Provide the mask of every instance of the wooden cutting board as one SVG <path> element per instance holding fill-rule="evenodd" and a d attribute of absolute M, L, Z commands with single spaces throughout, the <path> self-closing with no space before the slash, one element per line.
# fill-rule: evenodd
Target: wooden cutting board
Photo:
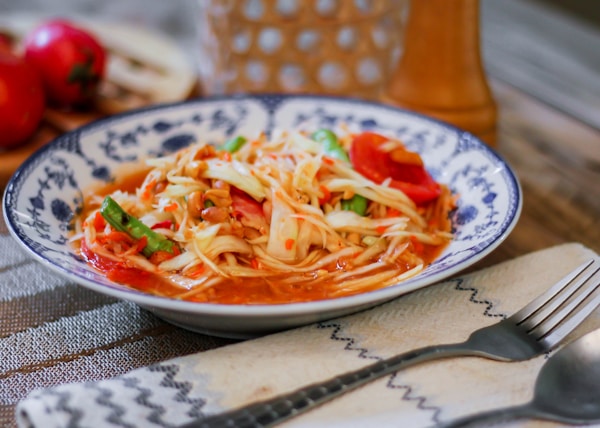
<path fill-rule="evenodd" d="M 97 119 L 113 114 L 154 104 L 180 101 L 199 94 L 196 74 L 191 60 L 182 48 L 163 35 L 152 32 L 147 29 L 122 24 L 92 21 L 84 19 L 71 19 L 74 23 L 96 35 L 107 50 L 107 74 L 99 89 L 99 93 L 96 101 L 89 111 L 64 111 L 48 108 L 38 130 L 28 141 L 16 148 L 5 150 L 0 149 L 0 190 L 4 188 L 16 169 L 32 154 L 46 144 L 62 134 Z M 26 33 L 46 18 L 22 14 L 0 17 L 0 33 L 7 35 L 14 40 L 13 47 L 16 53 L 22 52 L 21 42 Z"/>

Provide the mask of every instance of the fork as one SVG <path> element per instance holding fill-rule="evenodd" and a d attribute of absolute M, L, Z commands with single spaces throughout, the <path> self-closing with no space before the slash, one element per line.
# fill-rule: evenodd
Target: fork
<path fill-rule="evenodd" d="M 227 412 L 185 424 L 180 428 L 251 427 L 267 427 L 291 418 L 378 378 L 415 364 L 436 359 L 461 356 L 478 356 L 500 361 L 523 361 L 552 350 L 589 315 L 600 304 L 600 293 L 593 295 L 600 285 L 600 260 L 594 257 L 581 265 L 513 315 L 493 325 L 476 330 L 462 343 L 428 346 L 382 360 L 357 370 L 343 374 L 322 382 L 315 383 L 288 393 Z"/>

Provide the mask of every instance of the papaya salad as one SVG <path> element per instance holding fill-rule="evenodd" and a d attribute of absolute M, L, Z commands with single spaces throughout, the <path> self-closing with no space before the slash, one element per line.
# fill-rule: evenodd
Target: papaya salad
<path fill-rule="evenodd" d="M 196 143 L 172 154 L 145 160 L 142 173 L 122 179 L 113 186 L 94 190 L 85 195 L 84 211 L 76 221 L 73 239 L 82 257 L 111 280 L 151 294 L 190 301 L 227 304 L 277 304 L 337 298 L 386 287 L 416 275 L 435 259 L 452 238 L 449 213 L 455 206 L 455 199 L 448 187 L 435 181 L 428 172 L 419 154 L 408 150 L 400 140 L 372 132 L 350 133 L 319 129 L 312 133 L 301 131 L 275 131 L 270 137 L 263 133 L 255 137 L 237 136 L 217 146 L 206 143 Z"/>

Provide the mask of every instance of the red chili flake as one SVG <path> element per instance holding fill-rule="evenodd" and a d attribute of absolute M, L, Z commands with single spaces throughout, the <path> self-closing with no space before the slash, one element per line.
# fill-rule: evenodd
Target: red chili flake
<path fill-rule="evenodd" d="M 172 220 L 167 220 L 156 223 L 150 228 L 152 229 L 171 229 L 173 222 Z"/>
<path fill-rule="evenodd" d="M 295 240 L 290 238 L 288 239 L 287 239 L 285 243 L 285 247 L 287 250 L 291 250 L 293 247 L 295 243 Z"/>
<path fill-rule="evenodd" d="M 177 210 L 178 208 L 178 204 L 174 202 L 175 203 L 173 203 L 169 205 L 164 208 L 164 211 L 168 212 L 172 212 Z"/>

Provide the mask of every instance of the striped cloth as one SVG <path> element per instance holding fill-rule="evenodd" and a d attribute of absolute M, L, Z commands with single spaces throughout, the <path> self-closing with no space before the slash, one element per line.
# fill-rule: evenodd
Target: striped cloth
<path fill-rule="evenodd" d="M 14 406 L 35 388 L 54 386 L 68 382 L 92 381 L 110 378 L 140 367 L 146 366 L 175 357 L 194 353 L 231 343 L 229 340 L 200 335 L 172 326 L 133 304 L 106 297 L 76 285 L 51 272 L 28 256 L 9 235 L 0 235 L 0 427 L 15 427 Z"/>
<path fill-rule="evenodd" d="M 14 406 L 21 399 L 17 411 L 21 427 L 171 427 L 200 415 L 212 414 L 363 366 L 379 359 L 420 346 L 463 340 L 472 330 L 498 321 L 519 308 L 594 253 L 579 244 L 567 244 L 537 252 L 411 293 L 379 307 L 358 314 L 252 340 L 235 343 L 194 334 L 167 325 L 136 306 L 94 294 L 54 276 L 16 248 L 10 237 L 0 237 L 0 285 L 2 328 L 0 347 L 2 424 L 9 427 Z M 528 401 L 536 374 L 548 356 L 542 356 L 523 363 L 501 363 L 478 358 L 458 358 L 422 364 L 377 381 L 285 424 L 292 427 L 334 426 L 370 427 L 425 426 L 469 412 Z M 597 310 L 571 338 L 600 327 L 600 315 Z M 523 422 L 514 426 L 539 426 L 535 423 Z"/>

